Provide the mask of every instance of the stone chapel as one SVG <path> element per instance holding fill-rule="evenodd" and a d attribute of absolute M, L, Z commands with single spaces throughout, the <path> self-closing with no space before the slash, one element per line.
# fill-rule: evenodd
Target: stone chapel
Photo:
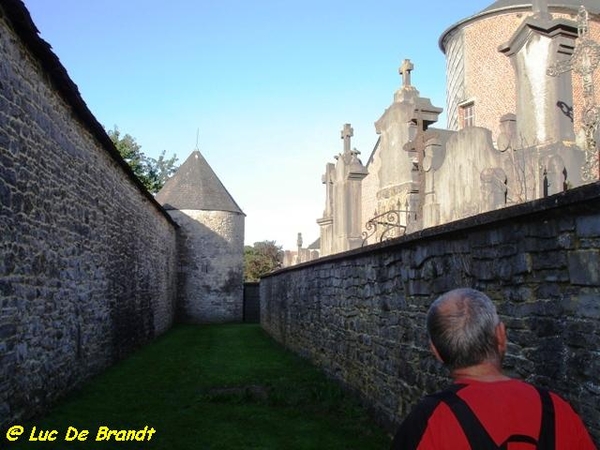
<path fill-rule="evenodd" d="M 365 164 L 358 158 L 359 152 L 351 147 L 352 127 L 346 123 L 342 129 L 343 151 L 326 167 L 322 180 L 325 187 L 325 209 L 317 222 L 320 227 L 320 257 L 341 252 L 488 211 L 554 194 L 599 179 L 598 156 L 600 109 L 594 90 L 600 81 L 600 3 L 596 0 L 535 0 L 533 4 L 510 0 L 498 0 L 483 10 L 453 25 L 443 32 L 439 44 L 447 60 L 447 129 L 433 127 L 442 111 L 413 86 L 412 73 L 418 70 L 407 58 L 399 69 L 403 83 L 394 95 L 393 102 L 375 123 L 377 142 Z"/>

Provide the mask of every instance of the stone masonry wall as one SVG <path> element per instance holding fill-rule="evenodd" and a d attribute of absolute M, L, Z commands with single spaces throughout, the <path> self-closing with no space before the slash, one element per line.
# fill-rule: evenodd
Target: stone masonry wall
<path fill-rule="evenodd" d="M 244 218 L 243 214 L 221 211 L 177 210 L 169 210 L 169 214 L 180 225 L 179 248 L 179 257 L 178 320 L 187 323 L 210 323 L 241 322 L 243 318 L 243 257 L 244 235 Z"/>
<path fill-rule="evenodd" d="M 596 440 L 600 443 L 600 182 L 551 197 L 480 215 L 368 247 L 280 271 L 261 279 L 261 324 L 272 336 L 289 348 L 307 357 L 332 376 L 358 392 L 389 427 L 404 417 L 422 395 L 436 390 L 449 382 L 443 370 L 430 354 L 424 325 L 426 312 L 431 302 L 445 291 L 458 287 L 473 287 L 487 293 L 495 302 L 508 329 L 510 344 L 505 366 L 511 375 L 559 391 L 581 414 Z"/>
<path fill-rule="evenodd" d="M 73 89 L 57 81 L 56 74 L 63 70 L 56 59 L 56 71 L 47 69 L 53 61 L 51 52 L 45 53 L 34 35 L 28 44 L 10 19 L 8 7 L 15 1 L 0 3 L 0 228 L 2 235 L 0 242 L 0 428 L 43 411 L 68 391 L 169 328 L 173 322 L 176 281 L 176 225 L 140 185 L 108 146 L 108 137 L 102 142 L 101 128 L 86 109 L 73 104 Z"/>

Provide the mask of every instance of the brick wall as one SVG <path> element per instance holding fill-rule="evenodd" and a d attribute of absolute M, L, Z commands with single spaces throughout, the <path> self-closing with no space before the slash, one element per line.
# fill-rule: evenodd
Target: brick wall
<path fill-rule="evenodd" d="M 448 128 L 455 130 L 460 129 L 459 110 L 458 104 L 462 102 L 475 101 L 475 125 L 490 129 L 495 141 L 500 131 L 499 118 L 506 113 L 516 113 L 516 91 L 514 70 L 511 66 L 510 59 L 498 51 L 498 47 L 507 42 L 525 18 L 532 14 L 528 12 L 509 12 L 487 16 L 467 23 L 459 28 L 446 42 L 447 66 L 447 94 Z M 576 134 L 580 131 L 583 100 L 582 80 L 580 74 L 573 74 L 574 125 Z M 600 43 L 600 19 L 596 16 L 590 16 L 590 37 Z M 552 17 L 575 20 L 575 15 L 554 13 Z M 594 83 L 597 87 L 600 83 L 600 68 L 594 75 Z"/>
<path fill-rule="evenodd" d="M 579 74 L 575 74 L 573 77 L 573 91 L 574 109 L 573 113 L 574 117 L 575 130 L 577 134 L 581 133 L 581 129 L 583 120 L 584 91 L 583 86 L 583 77 Z M 595 16 L 595 21 L 590 20 L 589 37 L 598 44 L 600 44 L 600 16 Z M 600 104 L 600 67 L 597 67 L 593 75 L 593 82 L 595 93 L 595 103 L 596 105 Z M 593 15 L 590 19 L 594 19 Z"/>
<path fill-rule="evenodd" d="M 168 329 L 173 322 L 176 273 L 176 225 L 137 182 L 83 102 L 58 60 L 38 37 L 20 1 L 6 0 L 0 4 L 0 228 L 2 235 L 0 242 L 0 429 L 11 421 L 22 419 L 43 411 L 67 391 Z"/>
<path fill-rule="evenodd" d="M 510 343 L 505 367 L 512 375 L 556 390 L 568 399 L 581 414 L 598 443 L 600 439 L 600 200 L 600 182 L 540 200 L 495 211 L 426 230 L 394 240 L 280 271 L 261 280 L 261 324 L 272 336 L 289 348 L 307 357 L 335 378 L 359 392 L 384 423 L 390 425 L 401 419 L 425 392 L 432 392 L 449 381 L 429 351 L 424 325 L 427 308 L 439 294 L 456 287 L 473 287 L 484 291 L 494 300 L 508 328 Z"/>
<path fill-rule="evenodd" d="M 514 70 L 511 65 L 510 59 L 498 51 L 498 46 L 508 41 L 523 20 L 520 14 L 509 14 L 489 17 L 477 21 L 465 27 L 464 31 L 465 51 L 465 76 L 464 97 L 461 101 L 474 100 L 474 125 L 491 129 L 494 140 L 499 135 L 499 118 L 506 113 L 516 113 L 516 94 Z"/>

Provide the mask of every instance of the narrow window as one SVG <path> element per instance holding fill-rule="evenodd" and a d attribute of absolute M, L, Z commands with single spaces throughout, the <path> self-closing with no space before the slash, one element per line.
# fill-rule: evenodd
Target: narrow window
<path fill-rule="evenodd" d="M 474 102 L 469 102 L 460 106 L 460 116 L 461 120 L 462 128 L 470 127 L 475 125 L 475 119 Z"/>

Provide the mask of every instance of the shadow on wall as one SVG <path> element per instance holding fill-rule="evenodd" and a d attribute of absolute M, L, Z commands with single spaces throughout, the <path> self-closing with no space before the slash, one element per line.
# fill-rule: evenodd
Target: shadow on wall
<path fill-rule="evenodd" d="M 81 97 L 75 85 L 48 44 L 41 39 L 23 3 L 19 1 L 0 1 L 0 54 L 2 78 L 0 87 L 0 231 L 0 429 L 14 419 L 22 420 L 41 412 L 76 386 L 168 329 L 173 323 L 176 275 L 176 225 L 135 177 Z"/>
<path fill-rule="evenodd" d="M 120 263 L 114 265 L 110 264 L 107 269 L 107 282 L 113 295 L 109 297 L 108 305 L 111 327 L 112 343 L 114 359 L 119 360 L 171 327 L 175 317 L 177 256 L 174 248 L 169 248 L 156 237 L 141 238 L 135 235 L 135 229 L 124 228 L 122 237 L 114 243 L 108 253 L 110 260 L 110 255 L 122 255 Z M 166 315 L 170 318 L 168 322 L 164 320 Z M 125 266 L 129 270 L 122 270 Z"/>
<path fill-rule="evenodd" d="M 237 219 L 240 215 L 220 212 L 206 212 L 211 222 L 216 223 L 216 228 L 227 237 L 221 235 L 210 227 L 198 221 L 198 217 L 193 217 L 180 210 L 168 210 L 172 217 L 180 226 L 177 237 L 179 258 L 178 271 L 177 321 L 185 323 L 212 323 L 241 322 L 243 318 L 243 232 L 239 234 Z"/>

